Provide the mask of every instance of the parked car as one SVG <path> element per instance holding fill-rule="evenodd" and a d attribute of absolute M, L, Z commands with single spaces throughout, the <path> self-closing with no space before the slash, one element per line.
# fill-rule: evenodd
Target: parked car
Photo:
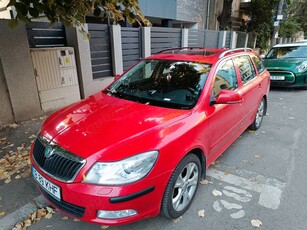
<path fill-rule="evenodd" d="M 297 42 L 298 43 L 287 44 L 283 44 L 275 45 L 268 53 L 264 58 L 264 63 L 271 76 L 271 86 L 288 87 L 307 87 L 307 43 Z"/>
<path fill-rule="evenodd" d="M 45 198 L 55 207 L 67 215 L 84 221 L 108 225 L 118 225 L 156 216 L 161 212 L 168 218 L 177 218 L 186 212 L 194 198 L 199 182 L 206 174 L 206 168 L 230 146 L 248 127 L 256 131 L 260 126 L 267 109 L 267 100 L 270 83 L 269 75 L 257 54 L 250 49 L 236 49 L 232 50 L 195 48 L 179 48 L 161 52 L 143 60 L 119 77 L 106 89 L 54 113 L 45 121 L 37 138 L 31 148 L 32 174 Z"/>

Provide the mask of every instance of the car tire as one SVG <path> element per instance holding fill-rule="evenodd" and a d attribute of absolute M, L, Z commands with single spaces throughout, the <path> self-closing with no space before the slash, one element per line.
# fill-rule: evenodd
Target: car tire
<path fill-rule="evenodd" d="M 266 113 L 266 108 L 267 106 L 265 98 L 262 98 L 262 99 L 258 107 L 256 115 L 254 121 L 249 127 L 250 130 L 255 130 L 259 129 L 259 128 L 261 125 L 263 118 L 263 117 Z"/>
<path fill-rule="evenodd" d="M 191 204 L 197 190 L 201 175 L 201 164 L 199 159 L 195 154 L 190 154 L 183 158 L 180 162 L 175 169 L 170 179 L 166 188 L 162 202 L 161 209 L 162 214 L 168 218 L 177 218 L 184 214 Z"/>

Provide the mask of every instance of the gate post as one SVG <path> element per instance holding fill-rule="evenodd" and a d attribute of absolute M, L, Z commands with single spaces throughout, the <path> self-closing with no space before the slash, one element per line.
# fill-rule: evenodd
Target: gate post
<path fill-rule="evenodd" d="M 113 72 L 115 75 L 124 73 L 123 72 L 123 60 L 122 49 L 121 30 L 121 26 L 119 25 L 112 25 L 110 26 L 111 40 L 111 49 L 113 68 Z"/>
<path fill-rule="evenodd" d="M 142 47 L 142 58 L 145 58 L 151 55 L 151 28 L 149 27 L 142 27 L 141 30 Z"/>

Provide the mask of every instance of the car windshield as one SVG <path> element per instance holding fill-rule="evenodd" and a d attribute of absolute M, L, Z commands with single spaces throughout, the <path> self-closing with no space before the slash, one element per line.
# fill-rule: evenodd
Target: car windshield
<path fill-rule="evenodd" d="M 266 58 L 271 59 L 276 59 L 295 58 L 307 58 L 307 46 L 291 46 L 287 47 L 278 47 L 272 48 L 266 57 Z"/>
<path fill-rule="evenodd" d="M 211 65 L 203 63 L 182 61 L 164 60 L 145 60 L 136 65 L 110 86 L 106 91 L 107 94 L 113 96 L 124 99 L 135 101 L 141 103 L 170 108 L 183 109 L 191 109 L 196 105 L 207 78 Z"/>

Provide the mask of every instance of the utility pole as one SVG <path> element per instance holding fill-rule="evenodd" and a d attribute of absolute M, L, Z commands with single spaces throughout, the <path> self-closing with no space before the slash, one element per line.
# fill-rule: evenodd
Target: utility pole
<path fill-rule="evenodd" d="M 276 17 L 276 21 L 274 21 L 274 27 L 272 36 L 271 41 L 271 47 L 275 45 L 276 44 L 276 40 L 278 36 L 279 25 L 281 20 L 283 19 L 283 13 L 282 15 L 284 0 L 279 0 L 279 2 L 278 9 Z"/>

